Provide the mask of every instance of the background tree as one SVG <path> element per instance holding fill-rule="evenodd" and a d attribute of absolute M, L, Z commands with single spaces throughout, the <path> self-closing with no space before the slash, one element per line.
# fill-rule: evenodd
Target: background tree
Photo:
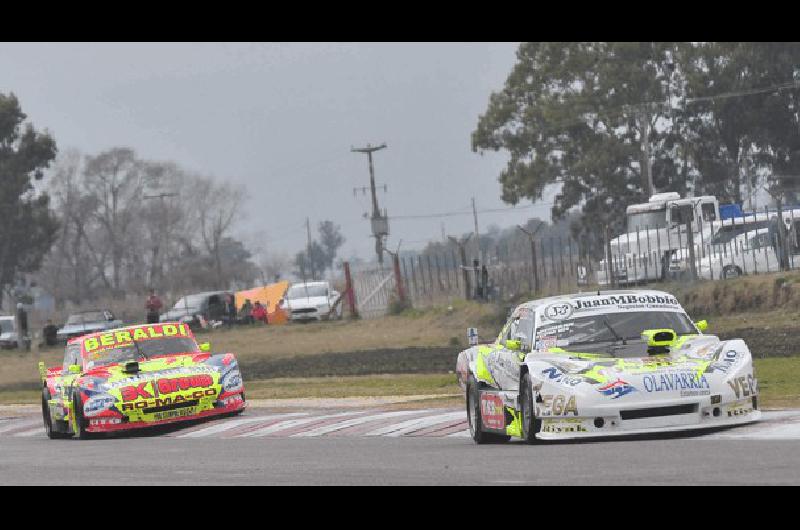
<path fill-rule="evenodd" d="M 132 239 L 132 230 L 134 223 L 140 219 L 140 215 L 143 184 L 143 165 L 131 148 L 115 147 L 94 156 L 87 157 L 84 172 L 87 187 L 92 190 L 97 204 L 96 217 L 105 235 L 103 243 L 110 251 L 112 272 L 112 285 L 115 290 L 120 290 L 123 271 L 123 259 L 130 254 Z"/>
<path fill-rule="evenodd" d="M 340 226 L 335 224 L 331 221 L 327 220 L 319 223 L 318 228 L 319 241 L 312 240 L 309 248 L 295 254 L 294 263 L 294 274 L 300 278 L 314 279 L 323 277 L 326 270 L 333 268 L 333 263 L 339 249 L 343 244 L 345 240 L 340 231 Z"/>
<path fill-rule="evenodd" d="M 770 170 L 797 150 L 797 86 L 800 52 L 796 43 L 619 43 L 584 42 L 580 43 L 523 43 L 518 50 L 517 61 L 501 92 L 492 93 L 486 113 L 480 116 L 471 144 L 477 152 L 506 150 L 509 162 L 499 176 L 503 200 L 514 205 L 522 199 L 540 200 L 547 185 L 560 185 L 562 190 L 551 208 L 554 219 L 579 206 L 584 216 L 572 226 L 575 237 L 598 249 L 606 224 L 615 235 L 623 230 L 625 208 L 631 203 L 644 201 L 652 191 L 711 192 L 726 200 L 741 202 L 743 184 L 749 185 L 757 170 Z M 792 89 L 760 93 L 752 89 L 773 86 L 788 86 Z"/>
<path fill-rule="evenodd" d="M 58 223 L 50 208 L 50 199 L 47 193 L 36 189 L 35 182 L 42 180 L 44 170 L 56 156 L 56 143 L 49 134 L 37 132 L 31 123 L 23 124 L 26 118 L 15 95 L 0 93 L 0 219 L 0 292 L 16 280 L 18 274 L 36 271 L 55 239 Z"/>
<path fill-rule="evenodd" d="M 245 194 L 243 188 L 238 188 L 226 183 L 218 183 L 206 178 L 197 178 L 194 184 L 194 201 L 197 207 L 197 213 L 198 226 L 205 249 L 212 258 L 217 280 L 217 288 L 221 289 L 226 288 L 224 276 L 222 241 L 229 233 L 237 216 L 241 216 L 243 203 Z"/>

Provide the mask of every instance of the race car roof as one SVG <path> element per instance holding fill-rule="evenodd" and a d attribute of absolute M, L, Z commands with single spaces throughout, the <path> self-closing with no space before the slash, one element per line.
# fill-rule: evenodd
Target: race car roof
<path fill-rule="evenodd" d="M 674 297 L 670 293 L 656 290 L 602 290 L 600 291 L 591 291 L 562 295 L 558 295 L 529 301 L 519 305 L 532 309 L 555 302 L 562 301 L 573 300 L 577 298 L 587 298 L 610 295 L 631 295 L 640 296 L 644 295 L 657 296 L 663 296 Z"/>

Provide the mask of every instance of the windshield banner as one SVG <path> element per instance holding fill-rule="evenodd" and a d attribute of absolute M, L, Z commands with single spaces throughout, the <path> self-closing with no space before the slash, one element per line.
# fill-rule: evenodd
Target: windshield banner
<path fill-rule="evenodd" d="M 561 321 L 579 316 L 608 313 L 623 313 L 629 311 L 654 310 L 684 313 L 683 309 L 675 297 L 662 293 L 633 293 L 627 294 L 584 296 L 554 302 L 540 309 L 540 320 L 545 321 Z"/>
<path fill-rule="evenodd" d="M 170 337 L 190 337 L 186 324 L 152 324 L 154 325 L 143 326 L 132 329 L 104 333 L 88 338 L 83 341 L 83 346 L 86 353 L 90 353 L 96 350 L 109 348 L 132 343 L 134 341 L 140 341 Z"/>

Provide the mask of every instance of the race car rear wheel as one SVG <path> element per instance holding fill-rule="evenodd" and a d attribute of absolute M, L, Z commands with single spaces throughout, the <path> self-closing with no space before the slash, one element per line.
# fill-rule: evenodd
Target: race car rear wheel
<path fill-rule="evenodd" d="M 536 440 L 535 436 L 541 427 L 541 420 L 537 419 L 535 413 L 535 404 L 530 375 L 525 372 L 521 380 L 519 399 L 521 408 L 522 432 L 522 438 L 528 443 L 534 443 Z"/>
<path fill-rule="evenodd" d="M 501 443 L 509 441 L 511 436 L 485 432 L 484 433 L 482 424 L 480 408 L 480 392 L 479 383 L 475 380 L 474 376 L 470 375 L 467 384 L 466 394 L 467 396 L 467 415 L 470 432 L 472 439 L 478 444 Z"/>
<path fill-rule="evenodd" d="M 58 432 L 54 430 L 48 402 L 51 398 L 48 388 L 44 385 L 42 393 L 42 412 L 45 431 L 49 439 L 61 439 L 69 437 L 70 435 L 66 433 Z"/>

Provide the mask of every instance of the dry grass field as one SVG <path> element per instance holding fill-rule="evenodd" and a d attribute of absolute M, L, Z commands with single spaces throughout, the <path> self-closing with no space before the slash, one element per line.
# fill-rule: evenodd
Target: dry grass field
<path fill-rule="evenodd" d="M 442 306 L 423 310 L 409 310 L 402 314 L 378 319 L 238 328 L 199 334 L 198 340 L 211 342 L 213 351 L 232 351 L 239 357 L 253 398 L 342 397 L 348 396 L 430 394 L 447 395 L 457 391 L 454 375 L 448 373 L 457 351 L 466 345 L 466 327 L 477 326 L 482 339 L 490 339 L 498 332 L 507 308 L 456 300 L 451 307 Z M 710 320 L 708 332 L 726 338 L 745 338 L 753 351 L 765 405 L 800 404 L 800 325 L 796 322 L 800 309 L 800 272 L 746 277 L 734 280 L 688 284 L 664 284 L 661 289 L 675 293 L 693 318 Z M 60 364 L 64 350 L 58 348 L 27 353 L 10 350 L 0 350 L 0 402 L 31 402 L 37 399 L 38 375 L 36 364 L 40 359 L 51 365 Z"/>

